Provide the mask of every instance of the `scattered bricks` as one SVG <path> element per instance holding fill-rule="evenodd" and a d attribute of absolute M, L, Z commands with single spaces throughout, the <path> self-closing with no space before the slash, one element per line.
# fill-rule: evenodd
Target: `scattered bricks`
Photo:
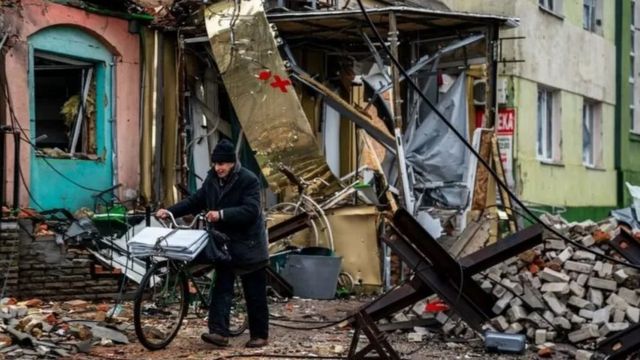
<path fill-rule="evenodd" d="M 603 262 L 601 261 L 596 261 L 594 265 L 593 270 L 595 272 L 599 272 L 601 271 L 603 266 Z"/>
<path fill-rule="evenodd" d="M 586 283 L 589 277 L 587 274 L 579 274 L 576 280 L 576 281 L 579 285 L 584 286 Z"/>
<path fill-rule="evenodd" d="M 590 324 L 578 330 L 572 332 L 567 335 L 569 340 L 573 343 L 577 343 L 586 340 L 599 337 L 598 326 Z"/>
<path fill-rule="evenodd" d="M 437 320 L 440 324 L 444 324 L 448 321 L 449 317 L 448 315 L 447 315 L 443 312 L 438 312 L 438 313 L 436 316 L 436 322 Z"/>
<path fill-rule="evenodd" d="M 534 339 L 535 337 L 535 333 L 536 329 L 533 329 L 535 328 L 529 326 L 529 327 L 526 328 L 526 337 L 529 339 Z"/>
<path fill-rule="evenodd" d="M 527 317 L 527 313 L 525 309 L 523 307 L 519 306 L 514 306 L 507 310 L 507 315 L 510 319 L 513 322 L 517 322 L 526 318 Z"/>
<path fill-rule="evenodd" d="M 493 284 L 488 280 L 486 280 L 482 282 L 480 286 L 485 292 L 489 293 L 491 292 L 493 288 Z"/>
<path fill-rule="evenodd" d="M 531 281 L 531 286 L 536 289 L 542 288 L 541 287 L 541 281 L 539 277 L 534 277 Z"/>
<path fill-rule="evenodd" d="M 550 293 L 567 294 L 569 293 L 569 286 L 570 285 L 565 282 L 551 282 L 543 284 L 543 285 L 541 289 L 542 292 L 547 293 L 552 292 Z"/>
<path fill-rule="evenodd" d="M 571 296 L 568 300 L 567 302 L 568 304 L 577 308 L 580 309 L 595 310 L 595 306 L 593 304 L 586 300 L 582 298 L 575 296 Z"/>
<path fill-rule="evenodd" d="M 522 295 L 523 291 L 523 288 L 521 284 L 517 282 L 512 281 L 508 279 L 504 279 L 501 281 L 501 285 L 502 285 L 509 290 L 517 295 Z"/>
<path fill-rule="evenodd" d="M 581 250 L 576 250 L 578 251 L 575 251 L 572 257 L 572 259 L 577 260 L 588 260 L 593 261 L 596 259 L 596 255 L 590 252 L 585 251 Z"/>
<path fill-rule="evenodd" d="M 616 309 L 625 310 L 629 305 L 623 298 L 612 292 L 608 298 L 607 297 L 606 304 L 614 306 Z"/>
<path fill-rule="evenodd" d="M 616 323 L 624 322 L 626 316 L 626 312 L 625 310 L 615 309 L 613 315 L 612 320 L 614 323 L 618 322 Z"/>
<path fill-rule="evenodd" d="M 533 274 L 537 274 L 540 270 L 539 266 L 537 264 L 533 263 L 531 264 L 529 264 L 528 269 L 529 273 Z"/>
<path fill-rule="evenodd" d="M 509 303 L 509 306 L 513 307 L 516 306 L 521 306 L 523 305 L 523 301 L 519 298 L 518 297 L 514 297 Z"/>
<path fill-rule="evenodd" d="M 587 293 L 587 296 L 590 302 L 594 304 L 595 306 L 599 307 L 603 305 L 603 296 L 602 291 L 596 289 L 590 288 Z"/>
<path fill-rule="evenodd" d="M 495 297 L 499 298 L 503 296 L 507 291 L 503 286 L 499 285 L 495 285 L 495 286 L 492 291 L 492 293 Z"/>
<path fill-rule="evenodd" d="M 592 271 L 593 267 L 592 265 L 586 263 L 575 261 L 569 260 L 564 263 L 564 269 L 568 271 L 573 271 L 581 273 L 588 274 Z"/>
<path fill-rule="evenodd" d="M 511 292 L 507 292 L 496 302 L 492 308 L 492 311 L 497 315 L 501 314 L 505 309 L 509 302 L 514 296 Z"/>
<path fill-rule="evenodd" d="M 423 340 L 423 334 L 415 332 L 411 332 L 407 334 L 407 340 L 410 342 L 422 342 Z"/>
<path fill-rule="evenodd" d="M 622 287 L 618 289 L 618 296 L 625 300 L 628 304 L 634 306 L 638 306 L 640 302 L 640 298 L 636 292 L 635 291 L 625 287 Z"/>
<path fill-rule="evenodd" d="M 548 341 L 554 341 L 557 336 L 557 332 L 552 330 L 550 332 L 548 329 L 547 334 L 546 338 L 547 340 Z"/>
<path fill-rule="evenodd" d="M 576 351 L 575 358 L 577 360 L 591 360 L 593 355 L 593 353 L 589 351 L 580 349 Z"/>
<path fill-rule="evenodd" d="M 543 314 L 544 319 L 548 321 L 548 323 L 552 323 L 555 318 L 555 315 L 550 310 L 546 310 Z"/>
<path fill-rule="evenodd" d="M 589 247 L 595 243 L 595 242 L 594 238 L 590 235 L 587 235 L 580 240 L 584 246 Z"/>
<path fill-rule="evenodd" d="M 512 266 L 508 266 L 506 270 L 506 273 L 512 275 L 516 275 L 518 272 L 518 267 L 515 265 L 510 265 Z"/>
<path fill-rule="evenodd" d="M 571 293 L 575 296 L 582 298 L 584 297 L 586 291 L 584 287 L 580 285 L 575 281 L 571 281 L 569 285 L 569 289 Z"/>
<path fill-rule="evenodd" d="M 593 319 L 594 311 L 592 311 L 584 309 L 580 309 L 578 315 L 583 318 L 588 319 Z"/>
<path fill-rule="evenodd" d="M 560 272 L 562 271 L 562 263 L 558 260 L 554 257 L 556 257 L 555 253 L 547 255 L 550 257 L 554 259 L 550 261 L 545 263 L 543 267 L 548 268 L 555 271 Z"/>
<path fill-rule="evenodd" d="M 546 340 L 547 331 L 543 329 L 537 329 L 539 330 L 535 330 L 534 340 L 536 345 L 540 345 L 547 341 Z"/>
<path fill-rule="evenodd" d="M 547 268 L 544 268 L 542 272 L 539 273 L 539 277 L 548 282 L 567 282 L 567 284 L 570 280 L 570 277 L 567 275 L 563 273 Z"/>
<path fill-rule="evenodd" d="M 572 257 L 574 251 L 572 247 L 566 247 L 557 257 L 557 259 L 562 263 L 566 262 L 566 261 Z"/>
<path fill-rule="evenodd" d="M 66 310 L 83 310 L 87 308 L 88 304 L 89 303 L 83 300 L 70 300 L 72 301 L 67 301 L 62 304 L 62 308 Z"/>
<path fill-rule="evenodd" d="M 567 310 L 565 305 L 561 302 L 558 299 L 554 294 L 549 292 L 549 293 L 544 293 L 543 298 L 547 304 L 554 313 L 559 316 L 563 315 L 566 311 Z"/>
<path fill-rule="evenodd" d="M 632 322 L 637 324 L 640 320 L 640 310 L 636 307 L 629 306 L 625 311 L 627 319 Z"/>
<path fill-rule="evenodd" d="M 544 328 L 546 329 L 551 327 L 550 325 L 539 313 L 535 312 L 531 312 L 527 317 L 527 320 L 531 322 L 535 326 L 538 328 Z M 551 317 L 553 317 L 553 314 L 551 314 Z"/>
<path fill-rule="evenodd" d="M 509 324 L 504 316 L 501 315 L 497 317 L 493 319 L 492 319 L 491 323 L 496 329 L 497 330 L 502 332 L 506 330 L 509 326 Z"/>
<path fill-rule="evenodd" d="M 608 322 L 611 316 L 611 310 L 608 306 L 603 308 L 602 308 L 593 312 L 592 324 L 596 325 L 600 325 Z"/>
<path fill-rule="evenodd" d="M 616 281 L 599 278 L 592 277 L 588 280 L 587 284 L 589 287 L 599 289 L 610 291 L 614 291 L 617 289 L 617 285 Z"/>
<path fill-rule="evenodd" d="M 446 323 L 441 328 L 444 334 L 448 334 L 452 332 L 456 327 L 457 326 L 455 321 L 450 321 Z"/>
<path fill-rule="evenodd" d="M 567 247 L 566 246 L 565 242 L 562 240 L 561 240 L 550 239 L 546 240 L 545 245 L 546 249 L 557 250 L 563 250 Z"/>
<path fill-rule="evenodd" d="M 607 323 L 602 326 L 599 330 L 599 333 L 601 337 L 605 337 L 609 334 L 613 332 L 616 332 L 624 330 L 628 328 L 629 324 L 625 322 L 616 322 L 612 323 Z"/>
<path fill-rule="evenodd" d="M 613 273 L 614 279 L 620 284 L 627 280 L 629 276 L 627 274 L 624 270 L 625 269 L 619 269 Z"/>
<path fill-rule="evenodd" d="M 509 325 L 509 326 L 505 331 L 505 333 L 512 334 L 521 333 L 524 329 L 524 328 L 520 323 L 516 322 Z"/>
<path fill-rule="evenodd" d="M 524 286 L 524 291 L 522 296 L 522 300 L 533 309 L 544 309 L 544 305 L 542 301 L 542 297 L 538 290 L 527 285 Z"/>
<path fill-rule="evenodd" d="M 560 327 L 563 329 L 567 330 L 571 330 L 572 326 L 570 321 L 564 317 L 557 317 L 553 320 L 552 325 L 553 323 L 554 327 Z"/>
<path fill-rule="evenodd" d="M 586 323 L 587 320 L 586 319 L 575 314 L 574 313 L 571 317 L 570 321 L 574 324 L 579 325 Z"/>
<path fill-rule="evenodd" d="M 613 271 L 613 265 L 610 263 L 603 263 L 602 267 L 598 273 L 599 277 L 604 278 L 606 278 L 612 275 Z"/>
<path fill-rule="evenodd" d="M 524 262 L 524 263 L 529 264 L 534 262 L 538 256 L 538 254 L 532 249 L 530 249 L 526 251 L 520 254 L 519 254 L 518 258 Z"/>

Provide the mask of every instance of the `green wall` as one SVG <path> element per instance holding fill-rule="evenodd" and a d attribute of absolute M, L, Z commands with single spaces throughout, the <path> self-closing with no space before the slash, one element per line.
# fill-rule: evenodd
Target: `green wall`
<path fill-rule="evenodd" d="M 631 75 L 630 53 L 631 49 L 631 35 L 630 31 L 631 19 L 631 0 L 620 0 L 616 2 L 616 16 L 618 23 L 616 29 L 617 59 L 618 73 L 617 80 L 618 94 L 616 114 L 616 120 L 618 124 L 617 135 L 618 153 L 617 166 L 619 171 L 618 182 L 618 204 L 621 208 L 631 205 L 631 198 L 624 183 L 629 182 L 635 185 L 640 185 L 640 135 L 631 133 L 631 115 L 629 109 L 632 99 L 628 80 Z M 640 6 L 640 2 L 636 2 L 636 6 Z M 634 110 L 640 113 L 640 108 Z"/>

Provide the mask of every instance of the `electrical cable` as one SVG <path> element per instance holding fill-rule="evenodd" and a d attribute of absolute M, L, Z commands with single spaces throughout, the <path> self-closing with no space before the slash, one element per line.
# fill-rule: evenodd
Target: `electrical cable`
<path fill-rule="evenodd" d="M 528 208 L 500 178 L 496 172 L 489 164 L 473 147 L 464 137 L 449 121 L 442 113 L 427 97 L 410 77 L 410 76 L 399 61 L 393 54 L 380 34 L 370 17 L 361 0 L 357 0 L 358 5 L 366 21 L 378 40 L 381 46 L 387 54 L 395 66 L 401 73 L 409 85 L 429 107 L 437 116 L 453 133 L 478 160 L 491 175 L 495 180 L 499 187 L 503 189 L 516 204 L 532 217 L 536 218 L 536 222 L 542 225 L 549 231 L 563 240 L 583 250 L 615 263 L 627 266 L 635 269 L 640 270 L 640 265 L 627 262 L 596 252 L 580 243 L 566 237 L 553 228 L 537 218 L 533 212 Z"/>

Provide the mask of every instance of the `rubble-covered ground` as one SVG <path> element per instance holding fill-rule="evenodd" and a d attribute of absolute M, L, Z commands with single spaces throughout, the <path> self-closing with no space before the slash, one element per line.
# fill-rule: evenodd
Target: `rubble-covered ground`
<path fill-rule="evenodd" d="M 112 307 L 113 303 L 89 303 L 82 301 L 73 301 L 57 303 L 46 303 L 38 300 L 4 305 L 2 313 L 5 321 L 0 338 L 0 358 L 13 359 L 39 359 L 59 357 L 73 359 L 167 359 L 268 358 L 270 354 L 282 358 L 320 358 L 325 357 L 344 358 L 347 354 L 353 332 L 348 326 L 339 325 L 317 330 L 295 330 L 276 326 L 275 322 L 295 327 L 317 326 L 324 324 L 308 323 L 315 321 L 329 321 L 343 318 L 371 298 L 323 301 L 295 299 L 284 301 L 271 301 L 270 310 L 273 317 L 305 321 L 307 323 L 272 321 L 269 346 L 258 350 L 244 348 L 244 344 L 249 338 L 248 332 L 232 340 L 230 348 L 220 349 L 200 341 L 200 334 L 206 330 L 206 320 L 189 313 L 178 335 L 166 349 L 153 352 L 147 350 L 137 342 L 133 328 L 132 302 L 123 302 L 121 312 L 110 322 L 105 320 L 105 315 Z M 389 335 L 390 344 L 406 359 L 527 359 L 535 357 L 535 353 L 529 352 L 522 355 L 510 355 L 490 354 L 484 351 L 482 340 L 477 337 L 467 339 L 442 336 L 438 329 L 423 329 L 397 331 Z M 7 332 L 8 328 L 15 325 L 23 335 L 29 334 L 34 344 L 24 340 L 20 342 L 16 337 Z M 421 334 L 422 341 L 407 340 L 416 330 Z M 363 336 L 360 344 L 368 343 Z M 87 322 L 75 322 L 70 320 L 87 320 Z"/>

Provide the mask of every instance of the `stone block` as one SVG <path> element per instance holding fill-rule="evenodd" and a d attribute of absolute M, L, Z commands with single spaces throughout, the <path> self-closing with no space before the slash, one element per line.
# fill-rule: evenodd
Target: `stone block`
<path fill-rule="evenodd" d="M 593 312 L 592 324 L 599 325 L 607 323 L 610 320 L 611 316 L 611 311 L 610 307 L 607 306 L 605 307 L 597 310 Z"/>
<path fill-rule="evenodd" d="M 503 296 L 507 291 L 503 286 L 499 285 L 495 285 L 495 286 L 492 291 L 492 293 L 495 297 L 499 298 Z"/>
<path fill-rule="evenodd" d="M 613 274 L 614 279 L 620 284 L 624 282 L 625 280 L 629 278 L 629 276 L 625 271 L 624 269 L 620 269 L 616 271 Z"/>
<path fill-rule="evenodd" d="M 568 283 L 571 279 L 570 279 L 569 275 L 553 270 L 547 267 L 543 269 L 543 271 L 539 273 L 539 277 L 543 280 L 549 282 L 564 282 Z"/>
<path fill-rule="evenodd" d="M 541 283 L 541 279 L 540 278 L 536 276 L 531 279 L 531 286 L 536 289 L 540 289 L 542 285 Z"/>
<path fill-rule="evenodd" d="M 602 270 L 603 266 L 604 263 L 601 261 L 599 260 L 595 262 L 593 269 L 594 272 L 600 272 Z"/>
<path fill-rule="evenodd" d="M 492 311 L 497 315 L 501 314 L 505 309 L 509 303 L 511 299 L 515 296 L 511 293 L 507 292 L 497 301 L 496 302 L 492 308 Z"/>
<path fill-rule="evenodd" d="M 550 293 L 564 294 L 568 294 L 570 289 L 568 283 L 564 282 L 550 282 L 543 284 L 541 290 L 543 293 L 552 292 Z"/>
<path fill-rule="evenodd" d="M 529 321 L 536 327 L 538 328 L 542 328 L 547 329 L 551 327 L 551 325 L 537 312 L 532 312 L 528 314 L 527 319 Z M 553 315 L 551 312 L 551 317 L 553 317 Z"/>
<path fill-rule="evenodd" d="M 589 324 L 582 328 L 571 332 L 567 335 L 569 340 L 573 343 L 577 343 L 586 340 L 599 337 L 599 330 L 597 325 Z"/>
<path fill-rule="evenodd" d="M 410 342 L 422 342 L 423 340 L 423 335 L 425 334 L 415 332 L 411 332 L 407 334 L 407 341 Z"/>
<path fill-rule="evenodd" d="M 597 307 L 601 307 L 603 304 L 604 299 L 603 298 L 603 294 L 601 290 L 590 288 L 587 292 L 587 299 Z"/>
<path fill-rule="evenodd" d="M 575 251 L 572 257 L 572 259 L 577 260 L 586 260 L 593 261 L 596 259 L 596 255 L 590 252 L 589 252 L 582 250 L 579 250 Z"/>
<path fill-rule="evenodd" d="M 516 306 L 521 306 L 523 305 L 523 301 L 518 297 L 514 297 L 509 303 L 509 306 L 513 307 Z"/>
<path fill-rule="evenodd" d="M 612 264 L 607 262 L 608 263 L 603 263 L 602 267 L 598 272 L 599 277 L 604 278 L 606 278 L 612 275 L 613 271 L 613 266 Z"/>
<path fill-rule="evenodd" d="M 610 305 L 616 308 L 616 309 L 625 310 L 629 305 L 624 299 L 615 293 L 611 293 L 609 297 L 606 300 L 606 304 Z"/>
<path fill-rule="evenodd" d="M 492 282 L 488 280 L 485 280 L 481 282 L 480 286 L 485 292 L 489 293 L 491 292 L 493 288 L 493 284 Z"/>
<path fill-rule="evenodd" d="M 571 322 L 567 319 L 564 317 L 556 317 L 553 322 L 554 327 L 559 327 L 566 330 L 570 330 L 572 327 Z"/>
<path fill-rule="evenodd" d="M 522 295 L 523 291 L 523 288 L 521 284 L 517 282 L 512 281 L 508 279 L 504 279 L 501 281 L 501 285 L 515 293 L 517 295 Z"/>
<path fill-rule="evenodd" d="M 626 317 L 630 322 L 637 323 L 640 321 L 640 309 L 636 307 L 629 306 L 625 311 L 626 315 Z"/>
<path fill-rule="evenodd" d="M 578 351 L 577 349 L 575 356 L 575 360 L 591 360 L 593 356 L 593 352 L 587 351 L 588 350 L 579 349 Z"/>
<path fill-rule="evenodd" d="M 553 293 L 548 292 L 543 295 L 543 298 L 549 307 L 556 315 L 561 316 L 567 311 L 566 306 L 561 302 L 558 299 Z"/>
<path fill-rule="evenodd" d="M 583 286 L 587 283 L 589 276 L 590 275 L 584 274 L 579 274 L 576 280 L 576 281 L 579 285 Z"/>
<path fill-rule="evenodd" d="M 539 330 L 535 330 L 534 341 L 536 345 L 541 345 L 546 342 L 547 330 L 543 329 L 537 329 Z"/>
<path fill-rule="evenodd" d="M 595 242 L 595 241 L 591 235 L 587 235 L 587 236 L 582 237 L 580 241 L 584 246 L 588 247 L 592 246 Z"/>
<path fill-rule="evenodd" d="M 520 333 L 524 330 L 524 328 L 520 323 L 516 322 L 509 325 L 509 326 L 505 331 L 505 333 L 513 334 Z"/>
<path fill-rule="evenodd" d="M 636 292 L 635 291 L 625 287 L 622 287 L 618 289 L 618 296 L 625 300 L 627 304 L 637 307 L 640 303 L 640 298 Z"/>
<path fill-rule="evenodd" d="M 599 289 L 610 291 L 616 291 L 617 289 L 617 283 L 613 280 L 601 279 L 603 278 L 590 277 L 587 283 L 588 287 Z"/>
<path fill-rule="evenodd" d="M 566 271 L 574 271 L 580 273 L 588 274 L 592 271 L 593 267 L 594 266 L 590 264 L 577 261 L 575 261 L 569 260 L 565 262 L 563 266 Z"/>
<path fill-rule="evenodd" d="M 562 263 L 566 262 L 569 258 L 570 259 L 574 252 L 572 247 L 568 247 L 558 254 L 557 259 Z"/>
<path fill-rule="evenodd" d="M 594 311 L 592 311 L 584 309 L 580 309 L 578 313 L 579 316 L 586 319 L 593 319 Z"/>
<path fill-rule="evenodd" d="M 626 312 L 627 311 L 619 309 L 615 309 L 613 312 L 612 320 L 614 323 L 619 322 L 625 322 Z"/>
<path fill-rule="evenodd" d="M 547 250 L 564 250 L 567 246 L 563 240 L 549 239 L 545 241 L 545 246 Z"/>
<path fill-rule="evenodd" d="M 509 326 L 509 324 L 504 316 L 501 315 L 491 320 L 491 324 L 493 325 L 495 329 L 502 332 L 506 330 Z"/>
<path fill-rule="evenodd" d="M 545 307 L 542 301 L 542 296 L 538 290 L 527 285 L 525 285 L 523 291 L 522 300 L 533 309 L 544 309 Z"/>
<path fill-rule="evenodd" d="M 575 296 L 582 298 L 584 297 L 586 291 L 584 287 L 579 284 L 575 281 L 571 281 L 569 285 L 569 289 L 571 293 Z"/>
<path fill-rule="evenodd" d="M 506 314 L 512 322 L 517 322 L 526 318 L 528 314 L 527 313 L 527 312 L 523 307 L 519 306 L 512 306 L 512 307 L 508 309 Z"/>
<path fill-rule="evenodd" d="M 575 295 L 568 298 L 567 304 L 568 304 L 575 307 L 579 309 L 595 310 L 595 306 L 587 300 L 576 296 Z"/>
<path fill-rule="evenodd" d="M 570 319 L 570 321 L 574 324 L 579 325 L 584 324 L 588 321 L 586 319 L 575 314 L 573 314 Z"/>

